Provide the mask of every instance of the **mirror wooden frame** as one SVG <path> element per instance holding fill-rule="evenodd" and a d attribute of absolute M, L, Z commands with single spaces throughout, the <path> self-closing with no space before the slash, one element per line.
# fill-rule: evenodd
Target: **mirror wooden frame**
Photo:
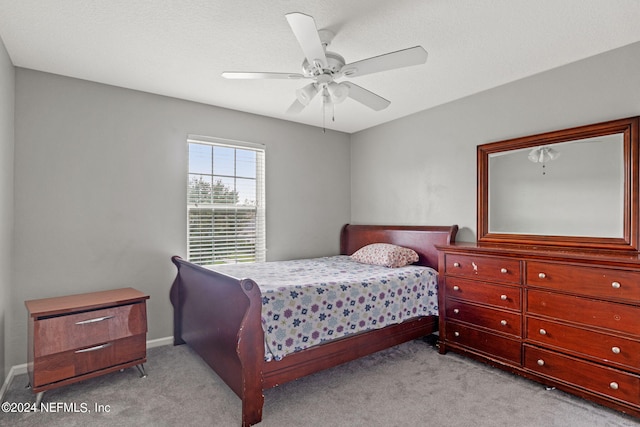
<path fill-rule="evenodd" d="M 638 251 L 639 207 L 639 133 L 640 117 L 627 118 L 524 137 L 480 145 L 477 148 L 477 168 L 478 176 L 477 199 L 477 240 L 481 243 L 498 243 L 600 249 Z M 489 229 L 489 158 L 491 154 L 509 151 L 614 134 L 623 133 L 624 145 L 624 203 L 623 236 L 619 238 L 580 236 L 556 236 L 531 234 L 491 233 Z"/>

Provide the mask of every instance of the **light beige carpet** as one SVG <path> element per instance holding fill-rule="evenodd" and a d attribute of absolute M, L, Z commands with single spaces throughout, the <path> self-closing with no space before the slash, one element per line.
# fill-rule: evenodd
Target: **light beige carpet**
<path fill-rule="evenodd" d="M 416 340 L 327 371 L 266 391 L 262 427 L 303 426 L 449 426 L 470 427 L 633 426 L 640 425 L 639 420 L 556 390 L 549 391 L 539 384 L 467 359 L 452 353 L 441 355 L 427 343 Z M 241 402 L 199 357 L 186 346 L 150 348 L 146 366 L 148 377 L 141 380 L 134 368 L 47 392 L 44 396 L 44 402 L 56 403 L 62 410 L 56 413 L 0 413 L 0 426 L 239 426 L 241 422 Z M 33 394 L 24 388 L 27 382 L 26 374 L 15 377 L 4 399 L 9 402 L 33 402 Z M 74 407 L 80 410 L 85 406 L 88 412 L 68 412 Z M 96 404 L 104 412 L 95 412 Z"/>

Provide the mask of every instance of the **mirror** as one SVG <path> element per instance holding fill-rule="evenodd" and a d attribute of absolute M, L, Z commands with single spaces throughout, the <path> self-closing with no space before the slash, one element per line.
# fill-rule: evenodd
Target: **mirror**
<path fill-rule="evenodd" d="M 635 117 L 482 145 L 478 146 L 478 242 L 492 242 L 628 250 L 638 250 L 638 128 L 639 118 Z"/>
<path fill-rule="evenodd" d="M 618 133 L 602 137 L 590 138 L 498 153 L 489 154 L 489 216 L 488 225 L 490 233 L 505 233 L 607 237 L 622 238 L 624 231 L 624 169 L 623 134 Z"/>

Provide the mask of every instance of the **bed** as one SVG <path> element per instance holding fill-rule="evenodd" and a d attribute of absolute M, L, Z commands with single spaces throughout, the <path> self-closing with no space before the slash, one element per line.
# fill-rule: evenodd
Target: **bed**
<path fill-rule="evenodd" d="M 175 255 L 172 259 L 178 271 L 170 292 L 170 299 L 174 309 L 174 345 L 188 344 L 242 400 L 242 426 L 248 426 L 261 422 L 264 390 L 408 341 L 428 335 L 438 330 L 437 314 L 424 314 L 420 311 L 413 317 L 403 318 L 401 322 L 361 332 L 353 333 L 288 353 L 284 356 L 270 357 L 263 324 L 263 303 L 265 297 L 258 283 L 250 278 L 239 278 L 193 264 Z M 359 249 L 373 243 L 389 243 L 414 250 L 419 257 L 415 265 L 438 269 L 438 256 L 435 245 L 453 243 L 458 226 L 404 226 L 352 225 L 346 224 L 340 232 L 340 255 L 351 255 Z"/>

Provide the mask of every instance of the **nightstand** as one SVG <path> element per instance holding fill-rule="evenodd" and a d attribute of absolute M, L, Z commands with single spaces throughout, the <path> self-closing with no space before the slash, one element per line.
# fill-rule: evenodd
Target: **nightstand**
<path fill-rule="evenodd" d="M 28 321 L 28 374 L 32 392 L 37 393 L 36 404 L 38 408 L 45 391 L 133 366 L 137 367 L 142 377 L 146 376 L 143 364 L 146 360 L 146 335 L 147 331 L 146 300 L 150 297 L 132 287 L 113 290 L 25 301 L 29 316 Z"/>

